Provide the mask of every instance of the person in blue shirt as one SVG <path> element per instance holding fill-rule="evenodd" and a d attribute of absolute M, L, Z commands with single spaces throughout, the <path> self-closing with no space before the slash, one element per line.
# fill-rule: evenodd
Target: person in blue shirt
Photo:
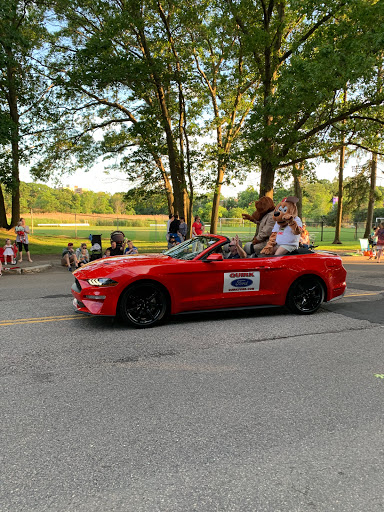
<path fill-rule="evenodd" d="M 132 241 L 130 240 L 127 241 L 127 246 L 125 250 L 124 255 L 134 255 L 138 254 L 138 251 L 137 247 L 134 246 Z"/>

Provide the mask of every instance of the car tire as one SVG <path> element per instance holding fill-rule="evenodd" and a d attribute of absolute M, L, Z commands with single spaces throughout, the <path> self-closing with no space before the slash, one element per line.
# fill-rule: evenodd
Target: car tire
<path fill-rule="evenodd" d="M 295 281 L 291 286 L 287 295 L 286 305 L 290 311 L 296 314 L 306 315 L 311 314 L 317 311 L 323 302 L 325 294 L 323 285 L 317 277 L 313 276 L 305 276 Z"/>
<path fill-rule="evenodd" d="M 119 315 L 123 321 L 137 328 L 142 328 L 151 327 L 159 324 L 165 320 L 168 312 L 168 302 L 166 294 L 162 288 L 153 283 L 138 283 L 129 287 L 122 295 L 119 305 Z"/>

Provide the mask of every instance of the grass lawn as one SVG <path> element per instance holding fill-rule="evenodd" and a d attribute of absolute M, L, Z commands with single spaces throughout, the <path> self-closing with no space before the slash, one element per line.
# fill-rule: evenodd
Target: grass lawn
<path fill-rule="evenodd" d="M 31 254 L 53 254 L 60 255 L 64 247 L 72 240 L 76 248 L 84 241 L 90 248 L 90 241 L 88 237 L 90 233 L 102 235 L 102 241 L 103 249 L 109 246 L 109 238 L 112 231 L 111 227 L 98 227 L 77 228 L 77 239 L 74 228 L 64 228 L 44 227 L 34 228 L 34 233 L 29 236 Z M 126 236 L 134 241 L 140 253 L 158 253 L 167 248 L 165 237 L 165 228 L 128 227 L 123 229 Z M 342 229 L 341 233 L 342 245 L 333 245 L 334 233 L 334 228 L 325 228 L 323 234 L 323 241 L 320 240 L 321 236 L 320 230 L 309 228 L 310 234 L 315 235 L 315 244 L 322 250 L 354 252 L 360 248 L 359 240 L 354 240 L 355 232 L 353 228 Z M 221 234 L 231 237 L 237 233 L 244 242 L 251 240 L 254 233 L 254 227 L 250 225 L 242 227 L 223 227 Z M 13 229 L 9 232 L 4 229 L 0 229 L 0 246 L 5 245 L 5 239 L 9 237 L 12 241 L 16 238 Z M 361 232 L 357 235 L 362 237 Z"/>

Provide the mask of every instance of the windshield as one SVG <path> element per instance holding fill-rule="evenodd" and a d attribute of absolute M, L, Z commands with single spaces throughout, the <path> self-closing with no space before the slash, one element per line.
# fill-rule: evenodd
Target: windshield
<path fill-rule="evenodd" d="M 217 242 L 219 241 L 217 237 L 204 236 L 200 236 L 188 240 L 171 248 L 164 252 L 164 254 L 176 259 L 189 260 L 196 258 L 200 254 Z"/>

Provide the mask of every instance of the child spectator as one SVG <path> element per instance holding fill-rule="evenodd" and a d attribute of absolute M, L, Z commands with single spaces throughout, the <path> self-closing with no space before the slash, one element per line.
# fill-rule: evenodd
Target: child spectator
<path fill-rule="evenodd" d="M 17 224 L 15 228 L 16 235 L 19 237 L 19 241 L 22 243 L 25 243 L 26 238 L 25 237 L 25 230 L 22 224 L 22 223 L 21 219 Z"/>
<path fill-rule="evenodd" d="M 8 237 L 8 239 L 6 239 L 6 243 L 4 246 L 4 250 L 3 254 L 4 258 L 4 265 L 7 265 L 8 258 L 13 266 L 16 262 L 14 258 L 15 258 L 14 252 L 14 248 L 12 244 L 11 245 L 11 241 Z"/>
<path fill-rule="evenodd" d="M 89 263 L 89 255 L 87 249 L 83 247 L 81 250 L 81 252 L 78 259 L 78 266 L 80 267 L 88 263 Z"/>
<path fill-rule="evenodd" d="M 179 244 L 181 242 L 177 242 L 174 236 L 172 235 L 171 234 L 169 240 L 168 245 L 168 249 L 169 249 Z"/>
<path fill-rule="evenodd" d="M 134 246 L 132 241 L 130 240 L 127 241 L 127 246 L 124 253 L 126 255 L 134 255 L 138 254 L 138 250 L 137 247 Z"/>
<path fill-rule="evenodd" d="M 111 255 L 110 249 L 106 249 L 106 250 L 103 256 L 102 256 L 103 258 L 110 257 Z"/>

